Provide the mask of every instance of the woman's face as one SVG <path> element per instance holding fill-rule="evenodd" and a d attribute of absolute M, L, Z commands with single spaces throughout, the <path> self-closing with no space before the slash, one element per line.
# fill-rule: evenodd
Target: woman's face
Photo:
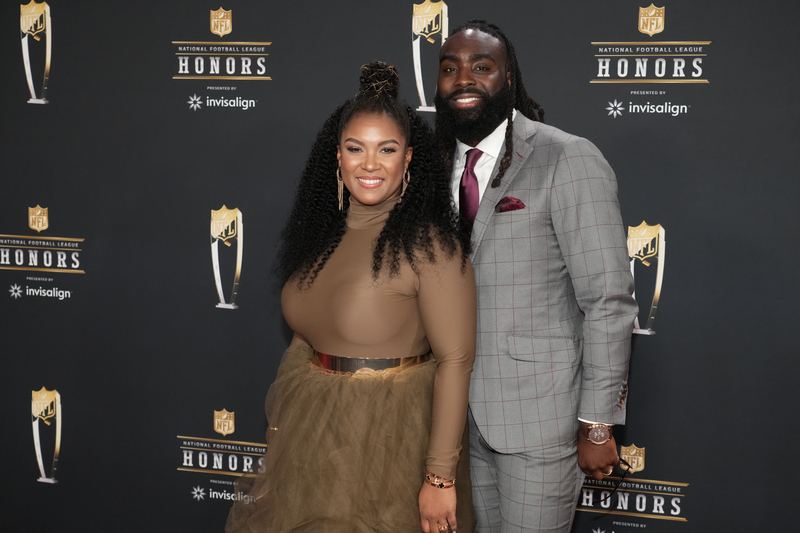
<path fill-rule="evenodd" d="M 337 153 L 344 185 L 350 193 L 360 204 L 375 205 L 389 199 L 398 197 L 401 193 L 403 176 L 411 160 L 412 148 L 406 146 L 406 138 L 394 120 L 386 114 L 360 114 L 351 118 L 342 133 Z"/>

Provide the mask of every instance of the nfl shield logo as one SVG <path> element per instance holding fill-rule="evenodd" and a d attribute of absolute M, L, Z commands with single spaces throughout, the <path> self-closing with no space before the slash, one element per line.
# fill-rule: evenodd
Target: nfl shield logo
<path fill-rule="evenodd" d="M 649 266 L 648 258 L 656 256 L 658 252 L 660 223 L 651 227 L 644 220 L 638 227 L 628 227 L 628 245 L 629 257 L 638 259 Z"/>
<path fill-rule="evenodd" d="M 43 208 L 38 205 L 35 207 L 28 207 L 29 217 L 29 227 L 38 232 L 45 230 L 49 227 L 48 208 Z"/>
<path fill-rule="evenodd" d="M 633 444 L 629 447 L 623 446 L 621 449 L 620 455 L 630 466 L 629 472 L 632 473 L 638 472 L 644 470 L 645 464 L 645 447 L 639 448 Z"/>
<path fill-rule="evenodd" d="M 226 245 L 230 246 L 229 240 L 234 239 L 237 235 L 237 220 L 238 208 L 230 209 L 223 205 L 221 210 L 211 210 L 211 238 L 222 240 Z"/>
<path fill-rule="evenodd" d="M 221 411 L 214 411 L 214 430 L 224 436 L 233 433 L 235 429 L 235 412 L 228 412 L 224 409 Z"/>
<path fill-rule="evenodd" d="M 665 7 L 657 7 L 652 4 L 649 7 L 639 8 L 639 31 L 652 37 L 654 34 L 662 32 L 664 29 Z"/>
<path fill-rule="evenodd" d="M 32 0 L 28 5 L 20 5 L 20 28 L 22 33 L 31 35 L 37 40 L 41 39 L 35 36 L 39 33 L 46 30 L 46 13 L 45 9 L 47 6 L 46 2 L 38 3 Z"/>
<path fill-rule="evenodd" d="M 38 391 L 32 391 L 32 417 L 40 419 L 49 425 L 50 423 L 48 419 L 53 418 L 56 414 L 55 410 L 56 394 L 56 390 L 50 391 L 44 387 Z"/>
<path fill-rule="evenodd" d="M 435 42 L 432 36 L 442 31 L 443 25 L 443 16 L 447 18 L 446 7 L 443 1 L 434 3 L 429 0 L 425 0 L 422 4 L 414 4 L 413 8 L 414 16 L 413 14 L 412 30 L 415 35 L 419 35 L 425 38 L 431 43 Z"/>
<path fill-rule="evenodd" d="M 210 11 L 210 29 L 212 33 L 220 36 L 221 37 L 231 33 L 232 29 L 232 10 L 226 11 L 221 7 L 216 11 Z"/>

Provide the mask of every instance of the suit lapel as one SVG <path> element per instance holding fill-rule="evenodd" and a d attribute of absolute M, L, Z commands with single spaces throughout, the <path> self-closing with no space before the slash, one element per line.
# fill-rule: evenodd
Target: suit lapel
<path fill-rule="evenodd" d="M 535 122 L 531 121 L 517 111 L 513 129 L 514 145 L 511 162 L 498 187 L 494 188 L 490 185 L 498 173 L 500 161 L 505 153 L 505 145 L 498 157 L 488 185 L 481 200 L 472 229 L 472 240 L 473 250 L 471 256 L 472 261 L 476 256 L 486 230 L 495 214 L 495 207 L 504 196 L 505 192 L 513 181 L 525 162 L 533 151 L 533 147 L 526 141 L 535 134 Z"/>

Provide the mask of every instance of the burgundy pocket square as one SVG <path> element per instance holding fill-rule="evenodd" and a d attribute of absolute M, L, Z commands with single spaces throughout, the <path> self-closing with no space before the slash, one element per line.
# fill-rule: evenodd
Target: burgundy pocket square
<path fill-rule="evenodd" d="M 496 213 L 500 213 L 522 209 L 526 207 L 524 203 L 520 200 L 516 198 L 510 196 L 506 196 L 496 205 L 495 210 Z"/>

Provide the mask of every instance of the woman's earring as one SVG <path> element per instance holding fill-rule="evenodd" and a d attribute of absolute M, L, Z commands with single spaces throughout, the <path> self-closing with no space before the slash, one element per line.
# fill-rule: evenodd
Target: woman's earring
<path fill-rule="evenodd" d="M 337 176 L 338 198 L 339 210 L 342 211 L 343 209 L 343 180 L 340 171 L 340 167 L 337 170 Z"/>
<path fill-rule="evenodd" d="M 402 183 L 402 188 L 400 198 L 402 198 L 410 181 L 410 173 L 408 169 L 406 168 Z"/>

